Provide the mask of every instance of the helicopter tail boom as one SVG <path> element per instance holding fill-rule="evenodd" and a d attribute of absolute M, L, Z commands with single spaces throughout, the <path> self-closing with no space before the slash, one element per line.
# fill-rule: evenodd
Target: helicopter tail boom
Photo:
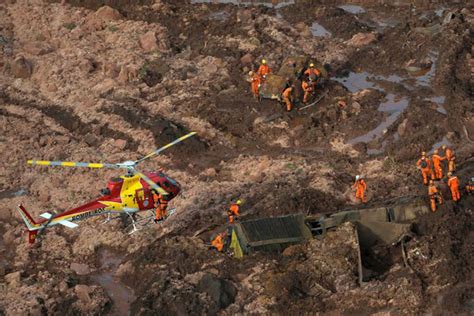
<path fill-rule="evenodd" d="M 20 215 L 25 223 L 28 229 L 29 235 L 29 243 L 34 243 L 38 230 L 39 229 L 41 228 L 41 225 L 36 222 L 25 208 L 20 204 L 18 207 L 18 211 Z"/>

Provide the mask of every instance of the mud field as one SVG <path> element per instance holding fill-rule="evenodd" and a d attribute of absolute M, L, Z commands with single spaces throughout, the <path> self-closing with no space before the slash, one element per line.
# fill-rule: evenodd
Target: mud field
<path fill-rule="evenodd" d="M 474 257 L 473 197 L 463 193 L 459 204 L 452 203 L 445 181 L 439 182 L 446 200 L 437 212 L 418 219 L 406 247 L 410 264 L 406 265 L 395 246 L 373 249 L 371 267 L 376 273 L 362 285 L 358 284 L 354 242 L 348 237 L 351 225 L 344 225 L 318 239 L 287 248 L 283 253 L 255 253 L 238 260 L 208 248 L 210 235 L 226 227 L 226 210 L 233 199 L 243 199 L 241 220 L 296 213 L 319 214 L 363 207 L 355 203 L 352 186 L 356 173 L 365 175 L 368 186 L 368 207 L 394 203 L 407 196 L 428 196 L 415 165 L 421 151 L 431 152 L 445 143 L 455 149 L 461 187 L 474 175 L 473 31 L 474 13 L 470 1 L 274 1 L 68 0 L 64 1 L 0 0 L 0 226 L 0 315 L 25 315 L 104 314 L 108 315 L 267 314 L 398 314 L 470 315 L 474 313 Z M 166 221 L 128 236 L 125 221 L 104 222 L 101 216 L 80 222 L 77 230 L 55 226 L 46 230 L 40 241 L 30 247 L 24 225 L 15 208 L 21 203 L 36 217 L 45 211 L 60 212 L 96 198 L 108 179 L 120 175 L 119 171 L 27 166 L 26 160 L 33 159 L 114 163 L 137 159 L 192 130 L 198 135 L 144 163 L 143 170 L 163 169 L 182 185 L 182 193 L 169 204 L 178 211 Z M 314 107 L 288 113 L 276 100 L 255 101 L 250 92 L 247 74 L 264 58 L 276 72 L 290 56 L 304 56 L 325 66 L 329 74 L 326 96 Z"/>

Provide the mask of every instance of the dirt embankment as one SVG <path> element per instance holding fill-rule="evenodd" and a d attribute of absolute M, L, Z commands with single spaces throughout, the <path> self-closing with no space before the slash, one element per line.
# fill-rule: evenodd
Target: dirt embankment
<path fill-rule="evenodd" d="M 340 312 L 347 313 L 391 312 L 397 314 L 429 311 L 462 314 L 472 305 L 472 196 L 452 205 L 444 183 L 440 183 L 447 201 L 438 213 L 420 219 L 412 239 L 406 243 L 409 267 L 405 265 L 397 248 L 380 247 L 370 254 L 377 277 L 358 287 L 351 225 L 339 228 L 324 238 L 287 249 L 284 254 L 253 254 L 240 262 L 209 250 L 206 242 L 211 233 L 225 226 L 225 211 L 231 199 L 243 199 L 242 219 L 302 212 L 315 215 L 355 206 L 351 187 L 355 174 L 365 174 L 369 188 L 369 205 L 383 205 L 388 200 L 411 194 L 426 195 L 414 165 L 421 150 L 427 151 L 444 143 L 455 147 L 462 186 L 472 174 L 474 127 L 472 104 L 472 46 L 473 16 L 469 8 L 447 2 L 437 6 L 382 5 L 363 0 L 348 6 L 301 1 L 281 8 L 216 4 L 192 4 L 182 1 L 101 1 L 31 2 L 0 3 L 0 135 L 1 168 L 0 198 L 3 208 L 0 214 L 0 283 L 8 288 L 0 298 L 0 313 L 98 313 L 175 314 Z M 91 200 L 117 171 L 26 167 L 26 159 L 41 159 L 95 162 L 119 162 L 140 157 L 192 130 L 200 135 L 146 163 L 145 170 L 163 169 L 182 184 L 182 194 L 171 202 L 179 211 L 165 223 L 128 237 L 120 220 L 102 226 L 100 218 L 83 221 L 77 230 L 48 229 L 41 244 L 31 248 L 25 244 L 25 232 L 14 207 L 22 202 L 36 217 L 44 211 L 60 211 Z M 265 57 L 276 73 L 286 58 L 301 54 L 325 64 L 331 76 L 327 96 L 311 109 L 283 114 L 283 106 L 272 100 L 255 101 L 248 90 L 247 73 Z M 127 303 L 119 306 L 109 288 L 116 287 Z M 107 267 L 100 259 L 103 253 L 110 253 L 113 267 Z"/>

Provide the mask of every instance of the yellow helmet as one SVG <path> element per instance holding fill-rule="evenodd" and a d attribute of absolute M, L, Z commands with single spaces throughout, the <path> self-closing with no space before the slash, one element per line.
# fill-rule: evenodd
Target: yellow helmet
<path fill-rule="evenodd" d="M 436 154 L 440 153 L 439 152 L 438 149 L 435 149 L 433 153 Z"/>
<path fill-rule="evenodd" d="M 266 60 L 264 59 L 262 59 L 262 64 L 266 64 Z"/>
<path fill-rule="evenodd" d="M 240 199 L 236 201 L 237 206 L 238 205 L 241 205 L 242 203 L 242 201 Z"/>
<path fill-rule="evenodd" d="M 446 149 L 447 146 L 444 144 L 442 146 L 443 151 L 445 149 Z"/>
<path fill-rule="evenodd" d="M 422 156 L 426 156 L 426 152 L 424 150 L 421 154 Z"/>
<path fill-rule="evenodd" d="M 447 174 L 449 177 L 452 176 L 452 172 L 448 172 L 448 174 Z"/>
<path fill-rule="evenodd" d="M 310 63 L 309 67 L 314 67 L 314 63 Z"/>
<path fill-rule="evenodd" d="M 254 72 L 253 71 L 249 71 L 248 75 L 249 73 L 249 76 L 253 76 L 254 74 Z"/>

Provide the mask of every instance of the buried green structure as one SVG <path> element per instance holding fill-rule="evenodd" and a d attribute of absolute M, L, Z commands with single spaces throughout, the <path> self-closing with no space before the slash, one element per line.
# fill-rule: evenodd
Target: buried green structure
<path fill-rule="evenodd" d="M 290 245 L 299 243 L 314 237 L 319 238 L 323 242 L 326 231 L 348 222 L 353 222 L 357 229 L 357 238 L 359 242 L 359 247 L 367 249 L 376 244 L 381 244 L 391 245 L 398 242 L 405 236 L 410 234 L 412 223 L 417 217 L 430 212 L 423 199 L 409 197 L 400 200 L 394 206 L 343 211 L 331 214 L 310 216 L 302 214 L 296 214 L 277 217 L 250 220 L 239 222 L 233 225 L 231 242 L 230 247 L 233 251 L 236 258 L 257 251 L 281 251 Z"/>

